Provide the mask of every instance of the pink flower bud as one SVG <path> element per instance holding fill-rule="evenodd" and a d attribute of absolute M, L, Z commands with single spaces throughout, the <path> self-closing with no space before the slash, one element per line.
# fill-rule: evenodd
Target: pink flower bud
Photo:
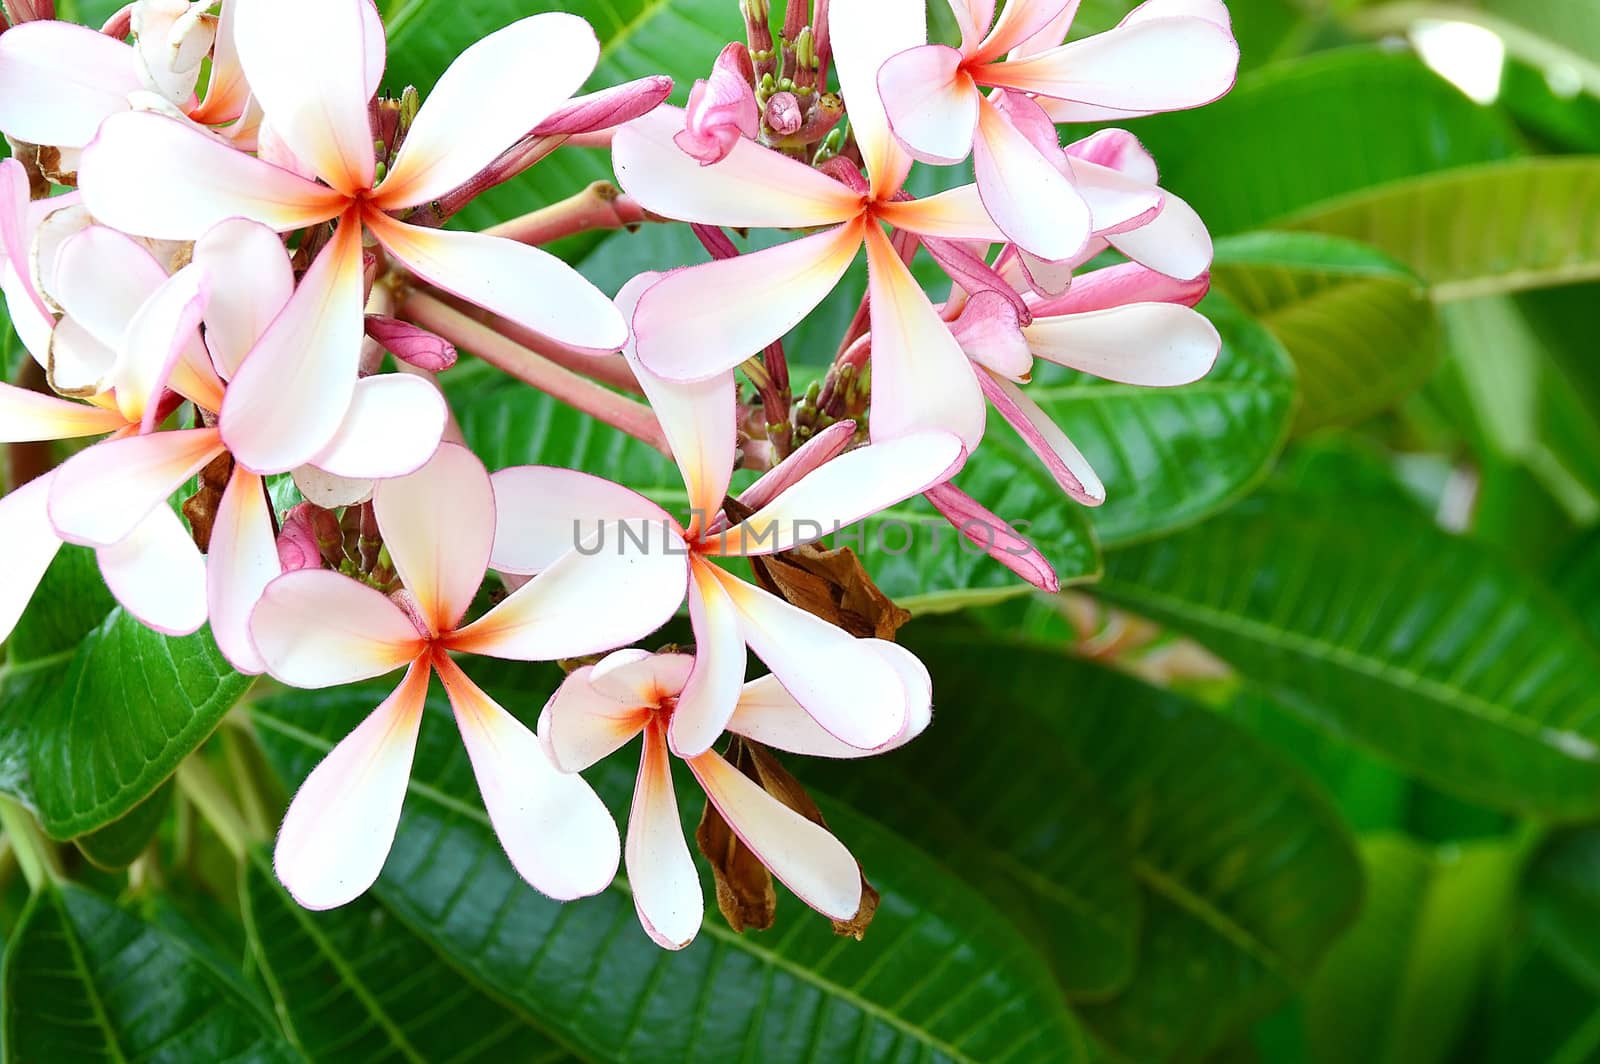
<path fill-rule="evenodd" d="M 768 100 L 764 117 L 767 127 L 777 136 L 788 136 L 800 131 L 804 121 L 804 115 L 798 99 L 793 92 L 780 92 L 775 94 Z"/>
<path fill-rule="evenodd" d="M 322 568 L 322 557 L 313 523 L 313 514 L 320 511 L 310 503 L 303 503 L 289 510 L 283 520 L 277 542 L 278 558 L 284 572 Z"/>
<path fill-rule="evenodd" d="M 400 360 L 418 368 L 432 372 L 439 372 L 450 368 L 457 361 L 457 351 L 453 345 L 434 334 L 411 323 L 383 315 L 370 314 L 364 319 L 367 334 Z"/>
<path fill-rule="evenodd" d="M 576 98 L 540 123 L 530 134 L 534 136 L 568 136 L 588 134 L 620 125 L 646 114 L 667 98 L 672 88 L 672 79 L 664 75 L 654 75 Z"/>
<path fill-rule="evenodd" d="M 718 57 L 709 80 L 698 80 L 692 88 L 685 114 L 685 128 L 673 138 L 681 150 L 706 166 L 718 162 L 728 155 L 741 137 L 752 139 L 757 135 L 759 114 L 753 87 L 741 72 L 749 61 L 743 45 L 736 42 L 727 46 Z"/>

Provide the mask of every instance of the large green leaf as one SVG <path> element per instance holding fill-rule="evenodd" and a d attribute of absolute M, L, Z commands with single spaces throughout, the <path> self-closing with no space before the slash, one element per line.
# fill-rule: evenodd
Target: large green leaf
<path fill-rule="evenodd" d="M 499 377 L 480 364 L 445 382 L 468 442 L 492 469 L 519 464 L 558 465 L 607 477 L 643 493 L 676 514 L 686 514 L 687 496 L 678 469 L 658 452 L 516 381 Z M 1024 593 L 1028 586 L 963 538 L 929 505 L 918 498 L 883 512 L 831 539 L 833 543 L 851 546 L 886 593 L 918 611 L 940 610 Z M 1025 521 L 1025 532 L 1055 565 L 1064 583 L 1079 582 L 1098 573 L 1098 555 L 1084 510 L 1063 495 L 1048 474 L 1010 429 L 1000 422 L 979 453 L 954 482 L 1003 518 Z"/>
<path fill-rule="evenodd" d="M 1471 844 L 1436 852 L 1425 849 L 1402 837 L 1385 835 L 1365 840 L 1362 849 L 1368 876 L 1367 903 L 1357 924 L 1332 950 L 1307 993 L 1305 1012 L 1311 1061 L 1335 1064 L 1358 1060 L 1381 1064 L 1431 1064 L 1448 1058 L 1481 991 L 1493 951 L 1504 937 L 1519 863 L 1516 845 L 1503 841 Z"/>
<path fill-rule="evenodd" d="M 1295 360 L 1301 398 L 1295 426 L 1300 433 L 1327 425 L 1356 423 L 1387 408 L 1419 387 L 1435 367 L 1439 344 L 1439 319 L 1425 288 L 1409 270 L 1363 245 L 1314 234 L 1261 232 L 1219 240 L 1212 274 L 1213 282 L 1273 332 Z"/>
<path fill-rule="evenodd" d="M 83 834 L 118 819 L 151 794 L 210 733 L 251 681 L 232 671 L 206 630 L 178 639 L 150 631 L 119 607 L 79 644 L 62 679 L 59 692 L 46 703 L 29 727 L 29 762 L 38 812 L 44 828 L 59 839 Z"/>
<path fill-rule="evenodd" d="M 482 1062 L 544 1064 L 571 1058 L 510 1010 L 480 993 L 373 899 L 367 898 L 329 912 L 311 912 L 295 903 L 273 876 L 269 858 L 257 850 L 244 861 L 240 883 L 240 898 L 250 937 L 284 1024 L 298 1046 L 311 1060 L 356 1064 L 379 1061 L 402 1061 L 418 1064 Z"/>
<path fill-rule="evenodd" d="M 1335 492 L 1270 491 L 1186 533 L 1107 557 L 1107 572 L 1097 594 L 1188 633 L 1261 684 L 1283 705 L 1449 790 L 1494 807 L 1571 817 L 1600 812 L 1600 656 L 1569 613 L 1542 585 L 1479 544 L 1445 534 L 1412 507 L 1379 498 L 1341 497 Z"/>
<path fill-rule="evenodd" d="M 516 877 L 489 828 L 445 707 L 434 705 L 424 727 L 405 814 L 384 875 L 374 889 L 380 901 L 451 962 L 587 1058 L 716 1061 L 743 1054 L 768 1062 L 830 1059 L 854 1053 L 880 1060 L 1038 1062 L 1085 1060 L 1086 1051 L 1041 957 L 990 903 L 925 854 L 842 805 L 823 803 L 830 825 L 860 859 L 884 898 L 864 943 L 837 938 L 825 921 L 782 892 L 775 931 L 736 935 L 712 912 L 695 944 L 678 953 L 662 951 L 644 936 L 623 881 L 595 898 L 565 905 L 550 902 Z M 260 700 L 251 707 L 265 749 L 288 781 L 299 779 L 383 694 L 370 686 L 316 694 L 297 692 Z M 615 810 L 627 807 L 635 761 L 625 752 L 607 760 L 589 775 Z M 527 688 L 534 671 L 523 667 L 516 690 L 501 693 L 511 708 L 531 711 L 543 702 L 548 685 Z M 677 787 L 689 829 L 700 812 L 694 785 L 685 779 Z"/>
<path fill-rule="evenodd" d="M 1131 125 L 1162 166 L 1163 185 L 1191 202 L 1215 234 L 1227 234 L 1258 228 L 1317 203 L 1375 185 L 1458 166 L 1510 157 L 1518 152 L 1517 134 L 1502 114 L 1476 104 L 1408 53 L 1385 49 L 1355 48 L 1274 64 L 1244 77 L 1227 97 L 1198 111 L 1141 118 Z"/>
<path fill-rule="evenodd" d="M 300 1059 L 262 1009 L 241 992 L 233 978 L 216 969 L 207 955 L 182 938 L 147 923 L 82 888 L 64 883 L 36 893 L 6 947 L 3 978 L 5 1059 L 18 1062 L 81 1062 L 184 1061 L 276 1062 Z"/>
<path fill-rule="evenodd" d="M 384 83 L 393 94 L 412 83 L 426 94 L 455 57 L 489 33 L 537 11 L 562 10 L 583 16 L 593 25 L 602 46 L 601 60 L 587 87 L 594 90 L 650 75 L 665 74 L 675 79 L 674 98 L 682 103 L 694 79 L 707 77 L 715 57 L 728 41 L 744 38 L 738 4 L 720 0 L 568 0 L 530 5 L 519 0 L 481 0 L 466 5 L 448 0 L 387 0 L 381 5 L 389 34 L 389 61 Z M 611 177 L 608 152 L 565 147 L 538 163 L 531 172 L 479 198 L 460 215 L 461 223 L 470 228 L 487 227 L 571 194 L 593 181 Z"/>
<path fill-rule="evenodd" d="M 125 868 L 143 854 L 173 806 L 174 780 L 170 777 L 153 792 L 118 819 L 73 840 L 78 849 L 96 866 L 111 870 Z"/>
<path fill-rule="evenodd" d="M 1291 217 L 1284 225 L 1337 235 L 1367 243 L 1405 263 L 1429 283 L 1434 300 L 1444 302 L 1600 279 L 1600 234 L 1573 219 L 1585 217 L 1600 192 L 1600 156 L 1516 160 L 1463 168 L 1367 189 Z"/>

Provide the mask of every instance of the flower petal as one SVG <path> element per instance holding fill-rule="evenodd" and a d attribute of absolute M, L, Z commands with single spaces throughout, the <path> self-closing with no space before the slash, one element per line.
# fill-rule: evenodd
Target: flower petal
<path fill-rule="evenodd" d="M 185 636 L 199 629 L 207 620 L 206 566 L 187 528 L 174 511 L 164 505 L 156 507 L 118 543 L 97 548 L 97 560 L 106 585 L 118 602 L 145 625 L 168 636 Z"/>
<path fill-rule="evenodd" d="M 517 466 L 498 471 L 490 477 L 494 489 L 496 520 L 494 542 L 489 567 L 499 572 L 526 575 L 543 571 L 596 532 L 603 522 L 629 518 L 674 527 L 676 523 L 666 511 L 632 490 L 596 476 L 562 468 L 539 466 Z"/>
<path fill-rule="evenodd" d="M 207 603 L 212 632 L 219 648 L 238 672 L 260 674 L 266 667 L 249 633 L 250 615 L 270 582 L 282 572 L 277 544 L 273 534 L 273 516 L 261 478 L 243 469 L 235 469 L 223 494 L 212 529 L 207 554 Z"/>
<path fill-rule="evenodd" d="M 1169 302 L 1192 306 L 1205 296 L 1210 283 L 1204 275 L 1197 281 L 1178 281 L 1138 263 L 1123 263 L 1092 271 L 1076 278 L 1068 291 L 1057 297 L 1035 303 L 1032 307 L 1035 319 L 1111 308 L 1138 302 Z"/>
<path fill-rule="evenodd" d="M 1132 260 L 1179 280 L 1191 280 L 1202 276 L 1210 268 L 1213 257 L 1213 243 L 1204 222 L 1187 202 L 1167 192 L 1159 213 L 1144 226 L 1107 237 L 1112 245 Z"/>
<path fill-rule="evenodd" d="M 515 660 L 545 661 L 596 653 L 622 646 L 655 630 L 667 621 L 683 601 L 687 582 L 688 550 L 674 528 L 656 520 L 608 521 L 599 529 L 587 530 L 583 545 L 568 552 L 476 621 L 454 634 L 450 641 L 451 649 Z"/>
<path fill-rule="evenodd" d="M 230 380 L 238 371 L 244 358 L 288 302 L 294 290 L 293 271 L 282 241 L 271 228 L 242 218 L 232 218 L 210 229 L 195 244 L 192 260 L 214 278 L 205 316 L 206 344 L 219 373 Z M 248 283 L 240 283 L 239 278 L 248 278 Z"/>
<path fill-rule="evenodd" d="M 960 439 L 946 432 L 921 432 L 897 437 L 843 454 L 807 475 L 746 520 L 706 540 L 707 550 L 716 554 L 765 555 L 813 542 L 944 481 L 959 468 L 966 454 Z"/>
<path fill-rule="evenodd" d="M 285 233 L 334 218 L 348 201 L 343 195 L 229 147 L 193 126 L 150 112 L 116 114 L 104 122 L 94 140 L 84 150 L 78 173 L 84 202 L 99 222 L 126 232 L 163 239 L 194 240 L 218 223 L 237 217 L 252 219 Z"/>
<path fill-rule="evenodd" d="M 664 105 L 617 130 L 612 140 L 612 160 L 619 185 L 648 210 L 682 221 L 722 226 L 795 228 L 842 223 L 860 214 L 862 197 L 818 171 L 783 154 L 741 138 L 722 161 L 705 166 L 681 150 L 672 138 L 684 129 L 684 111 Z"/>
<path fill-rule="evenodd" d="M 652 711 L 642 703 L 618 700 L 595 689 L 592 682 L 593 666 L 583 666 L 569 674 L 542 711 L 538 731 L 546 740 L 556 766 L 563 772 L 579 772 L 593 765 L 626 744 L 644 727 Z"/>
<path fill-rule="evenodd" d="M 1239 48 L 1230 30 L 1202 18 L 1179 17 L 1134 22 L 1019 60 L 993 64 L 983 68 L 980 78 L 984 83 L 1125 114 L 1144 114 L 1198 107 L 1218 99 L 1232 88 L 1237 72 Z M 1044 104 L 1054 121 L 1066 121 L 1057 108 Z"/>
<path fill-rule="evenodd" d="M 859 865 L 847 850 L 831 833 L 783 804 L 715 753 L 707 752 L 687 761 L 707 796 L 737 836 L 784 885 L 809 906 L 834 920 L 851 920 L 859 910 L 862 880 Z"/>
<path fill-rule="evenodd" d="M 749 646 L 824 729 L 851 746 L 875 750 L 891 742 L 907 727 L 909 695 L 894 668 L 867 643 L 763 590 L 716 569 L 716 574 L 738 613 L 739 628 Z"/>
<path fill-rule="evenodd" d="M 707 527 L 722 507 L 732 473 L 738 445 L 737 406 L 733 373 L 729 371 L 694 382 L 677 382 L 658 377 L 639 361 L 632 341 L 622 351 L 661 426 L 689 493 L 689 535 Z M 631 320 L 641 295 L 660 275 L 645 272 L 628 281 L 618 295 L 617 304 L 624 317 Z"/>
<path fill-rule="evenodd" d="M 209 79 L 203 101 L 188 113 L 190 118 L 203 125 L 213 125 L 233 121 L 243 113 L 250 98 L 250 88 L 239 63 L 235 38 L 236 0 L 229 0 L 221 5 L 216 28 Z"/>
<path fill-rule="evenodd" d="M 734 709 L 747 666 L 746 647 L 735 608 L 711 564 L 697 558 L 690 567 L 689 613 L 696 649 L 695 663 L 678 699 L 669 728 L 670 746 L 681 757 L 704 753 L 718 739 Z"/>
<path fill-rule="evenodd" d="M 1065 8 L 1077 9 L 1078 0 L 1011 0 L 1004 7 L 978 52 L 973 57 L 974 63 L 986 63 L 1011 51 L 1048 27 L 1063 14 Z"/>
<path fill-rule="evenodd" d="M 957 318 L 949 325 L 951 332 L 969 358 L 1011 379 L 1023 378 L 1031 371 L 1033 358 L 1022 332 L 1015 306 L 996 292 L 980 291 L 970 297 Z"/>
<path fill-rule="evenodd" d="M 124 427 L 127 421 L 116 411 L 84 403 L 74 402 L 0 382 L 0 444 L 77 438 L 109 432 Z"/>
<path fill-rule="evenodd" d="M 0 39 L 0 127 L 9 137 L 35 144 L 71 148 L 80 148 L 92 140 L 98 127 L 107 116 L 128 109 L 128 95 L 143 88 L 135 66 L 133 49 L 127 44 L 83 26 L 61 21 L 43 20 L 13 25 Z"/>
<path fill-rule="evenodd" d="M 1115 382 L 1146 386 L 1174 386 L 1192 382 L 1207 374 L 1221 350 L 1221 337 L 1208 319 L 1186 305 L 1163 303 L 1135 303 L 1104 310 L 1037 319 L 1023 331 L 1035 356 Z"/>
<path fill-rule="evenodd" d="M 953 485 L 946 483 L 929 490 L 924 496 L 965 538 L 1001 564 L 1034 586 L 1049 593 L 1060 591 L 1060 579 L 1053 566 L 1033 544 L 1014 530 L 1004 521 Z"/>
<path fill-rule="evenodd" d="M 1105 488 L 1087 460 L 1053 421 L 1017 384 L 981 370 L 978 379 L 986 397 L 1045 464 L 1059 485 L 1069 496 L 1087 505 L 1099 505 L 1105 500 Z"/>
<path fill-rule="evenodd" d="M 683 690 L 693 670 L 694 660 L 692 655 L 677 653 L 653 653 L 631 648 L 614 652 L 596 664 L 590 681 L 596 692 L 628 705 L 639 706 L 657 706 L 678 696 Z"/>
<path fill-rule="evenodd" d="M 844 743 L 821 727 L 799 704 L 772 673 L 744 685 L 733 716 L 726 729 L 777 749 L 808 756 L 835 758 L 858 758 L 895 749 L 921 734 L 931 721 L 931 681 L 924 665 L 908 650 L 889 641 L 865 640 L 879 656 L 896 669 L 907 691 L 908 725 L 901 735 L 879 750 L 864 750 Z"/>
<path fill-rule="evenodd" d="M 730 370 L 788 332 L 826 298 L 854 260 L 864 232 L 876 227 L 857 221 L 757 252 L 686 268 L 664 276 L 641 295 L 633 320 L 638 360 L 652 372 L 669 380 L 702 380 Z"/>
<path fill-rule="evenodd" d="M 449 658 L 441 654 L 435 657 L 436 667 L 445 686 L 493 828 L 517 872 L 536 889 L 559 901 L 594 895 L 608 887 L 618 868 L 621 846 L 614 820 L 591 787 L 576 774 L 563 773 L 555 766 L 537 736 L 481 691 Z"/>
<path fill-rule="evenodd" d="M 162 394 L 168 386 L 206 410 L 215 410 L 221 405 L 223 387 L 200 340 L 199 326 L 211 288 L 206 273 L 190 264 L 177 272 L 155 290 L 128 322 L 119 347 L 117 360 L 108 378 L 123 416 L 146 432 L 153 431 Z"/>
<path fill-rule="evenodd" d="M 6 546 L 6 578 L 0 581 L 0 641 L 7 640 L 63 542 L 48 518 L 47 503 L 55 472 L 51 472 L 17 488 L 0 499 L 0 541 Z"/>
<path fill-rule="evenodd" d="M 369 93 L 364 86 L 368 44 L 360 0 L 235 0 L 235 46 L 251 90 L 279 136 L 333 188 L 347 195 L 373 187 L 375 161 L 368 112 Z M 307 54 L 307 31 L 315 26 L 315 61 Z"/>
<path fill-rule="evenodd" d="M 599 45 L 591 25 L 577 16 L 556 12 L 526 17 L 477 41 L 452 63 L 427 96 L 374 200 L 384 209 L 404 208 L 436 199 L 468 181 L 516 141 L 526 135 L 581 87 L 599 58 Z"/>
<path fill-rule="evenodd" d="M 56 256 L 53 277 L 47 280 L 46 288 L 66 314 L 93 336 L 98 343 L 116 352 L 130 322 L 140 308 L 167 279 L 168 273 L 143 245 L 124 234 L 103 225 L 91 225 L 63 241 Z"/>
<path fill-rule="evenodd" d="M 218 421 L 229 448 L 240 463 L 259 473 L 283 472 L 305 463 L 329 444 L 343 424 L 354 392 L 363 330 L 363 281 L 360 225 L 348 213 L 308 270 L 292 297 L 249 353 L 227 390 Z"/>
<path fill-rule="evenodd" d="M 971 452 L 983 435 L 985 411 L 970 362 L 945 323 L 933 309 L 921 287 L 876 225 L 867 229 L 872 345 L 872 437 L 875 442 L 931 429 L 956 433 Z"/>
<path fill-rule="evenodd" d="M 968 184 L 921 199 L 884 203 L 877 208 L 877 217 L 891 225 L 923 235 L 959 240 L 1001 241 L 1005 236 L 990 214 L 977 185 Z"/>
<path fill-rule="evenodd" d="M 285 573 L 269 583 L 250 617 L 250 634 L 268 672 L 283 683 L 302 688 L 328 687 L 381 676 L 415 659 L 424 646 L 421 636 L 406 614 L 382 593 L 351 578 L 329 570 L 309 569 Z"/>
<path fill-rule="evenodd" d="M 274 867 L 280 881 L 301 906 L 315 910 L 330 909 L 347 903 L 364 893 L 378 878 L 392 845 L 408 784 L 430 676 L 427 661 L 414 661 L 398 688 L 333 749 L 304 780 L 287 810 L 274 850 Z"/>
<path fill-rule="evenodd" d="M 398 260 L 425 280 L 509 320 L 567 344 L 599 351 L 618 350 L 627 339 L 627 325 L 611 300 L 573 268 L 542 249 L 482 233 L 418 228 L 370 211 L 365 215 L 369 229 Z"/>
<path fill-rule="evenodd" d="M 626 846 L 626 868 L 636 910 L 644 930 L 658 945 L 671 950 L 682 949 L 694 940 L 704 916 L 704 901 L 696 868 L 687 845 L 674 793 L 664 729 L 659 723 L 652 723 L 646 730 L 628 826 Z"/>
<path fill-rule="evenodd" d="M 49 506 L 51 520 L 65 540 L 87 545 L 108 546 L 127 537 L 149 512 L 165 505 L 168 498 L 223 450 L 215 428 L 167 431 L 102 441 L 78 453 L 61 466 L 56 475 Z"/>
<path fill-rule="evenodd" d="M 851 444 L 856 428 L 854 421 L 839 421 L 830 425 L 810 438 L 775 467 L 762 475 L 738 496 L 738 501 L 748 509 L 759 510 L 800 480 L 845 451 Z"/>
<path fill-rule="evenodd" d="M 116 363 L 116 352 L 100 342 L 72 317 L 63 317 L 49 334 L 45 362 L 48 380 L 53 388 L 64 394 L 87 396 L 102 396 L 107 390 L 107 379 Z"/>
<path fill-rule="evenodd" d="M 437 450 L 448 419 L 448 409 L 437 387 L 427 379 L 402 372 L 359 378 L 343 422 L 331 442 L 311 460 L 311 464 L 331 474 L 352 479 L 373 479 L 403 476 L 421 468 Z"/>
<path fill-rule="evenodd" d="M 888 58 L 878 73 L 877 85 L 893 134 L 913 157 L 927 163 L 944 165 L 962 162 L 972 150 L 973 129 L 976 125 L 979 92 L 970 75 L 961 68 L 964 58 L 961 52 L 944 45 L 931 44 L 913 48 Z"/>
<path fill-rule="evenodd" d="M 878 89 L 878 75 L 885 62 L 895 55 L 926 43 L 926 13 L 924 0 L 874 0 L 870 3 L 840 3 L 829 8 L 829 36 L 841 91 L 849 111 L 852 132 L 866 166 L 873 198 L 886 201 L 904 182 L 912 160 L 892 134 Z"/>
<path fill-rule="evenodd" d="M 397 573 L 437 635 L 452 630 L 471 602 L 485 575 L 495 529 L 494 495 L 486 469 L 472 452 L 455 443 L 441 444 L 429 462 L 410 475 L 380 482 L 374 490 L 372 507 Z"/>
<path fill-rule="evenodd" d="M 1037 256 L 1049 260 L 1069 259 L 1083 249 L 1091 233 L 1090 207 L 1068 177 L 1062 173 L 986 99 L 980 105 L 978 141 L 974 150 L 974 168 L 984 205 L 999 226 L 1011 240 Z"/>

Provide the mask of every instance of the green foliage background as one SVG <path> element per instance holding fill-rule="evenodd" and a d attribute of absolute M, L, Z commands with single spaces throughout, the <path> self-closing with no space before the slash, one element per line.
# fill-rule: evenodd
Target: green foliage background
<path fill-rule="evenodd" d="M 267 848 L 288 792 L 387 688 L 292 692 L 233 676 L 206 634 L 168 640 L 114 609 L 85 551 L 63 551 L 0 664 L 0 932 L 0 1048 L 20 1061 L 929 1061 L 1467 1062 L 1579 1062 L 1600 1059 L 1600 370 L 1600 8 L 1586 0 L 1230 0 L 1245 67 L 1236 91 L 1215 106 L 1130 124 L 1219 239 L 1208 313 L 1226 340 L 1216 371 L 1194 386 L 1153 392 L 1043 371 L 1034 392 L 1103 474 L 1111 500 L 1092 512 L 1065 501 L 1015 439 L 997 428 L 957 483 L 999 514 L 1024 517 L 1072 590 L 1044 598 L 946 537 L 865 560 L 884 588 L 922 614 L 902 633 L 935 675 L 936 724 L 909 748 L 869 762 L 794 764 L 884 897 L 876 922 L 858 945 L 785 896 L 773 931 L 737 935 L 712 912 L 693 947 L 661 952 L 639 930 L 625 879 L 599 897 L 560 907 L 517 880 L 490 832 L 445 706 L 430 704 L 404 820 L 384 877 L 357 904 L 325 914 L 299 910 L 272 878 Z M 467 44 L 536 7 L 584 14 L 605 44 L 594 86 L 665 71 L 682 97 L 740 25 L 734 0 L 386 0 L 390 89 L 428 87 Z M 467 358 L 442 378 L 469 442 L 491 467 L 539 461 L 604 473 L 670 503 L 677 477 L 658 455 Z M 1500 33 L 1510 52 L 1497 101 L 1480 106 L 1434 73 L 1395 37 L 1429 16 L 1475 21 Z M 700 256 L 679 226 L 570 241 L 560 249 L 603 286 Z M 475 227 L 535 208 L 609 175 L 604 153 L 565 149 L 462 214 Z M 476 675 L 512 711 L 531 721 L 560 678 L 555 667 L 477 663 Z M 791 339 L 799 361 L 821 361 L 864 287 L 859 275 Z M 633 767 L 622 754 L 591 775 L 620 817 Z M 1113 25 L 1131 3 L 1084 0 L 1078 33 Z M 97 24 L 115 4 L 77 0 L 62 15 Z M 685 825 L 700 815 L 685 782 Z"/>

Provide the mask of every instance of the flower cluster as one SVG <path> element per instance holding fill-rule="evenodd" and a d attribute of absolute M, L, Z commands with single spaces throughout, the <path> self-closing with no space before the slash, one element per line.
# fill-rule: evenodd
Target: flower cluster
<path fill-rule="evenodd" d="M 644 928 L 670 949 L 692 940 L 705 908 L 667 770 L 677 755 L 705 791 L 719 832 L 843 929 L 870 915 L 870 891 L 853 859 L 766 751 L 854 758 L 904 745 L 931 722 L 929 673 L 881 627 L 858 630 L 761 574 L 825 535 L 919 494 L 1029 583 L 1056 589 L 1049 561 L 949 481 L 982 445 L 989 406 L 1016 428 L 1070 498 L 1097 505 L 1106 491 L 1080 452 L 1027 393 L 1035 358 L 1131 385 L 1178 386 L 1208 372 L 1221 340 L 1193 305 L 1206 293 L 1211 242 L 1192 209 L 1159 186 L 1154 162 L 1130 133 L 1108 128 L 1063 146 L 1057 123 L 1124 118 L 1207 103 L 1231 87 L 1238 56 L 1221 0 L 1148 0 L 1114 30 L 1065 44 L 1075 0 L 952 0 L 960 45 L 928 44 L 924 0 L 790 0 L 777 27 L 763 1 L 741 4 L 749 39 L 729 45 L 677 109 L 661 76 L 576 96 L 600 58 L 594 31 L 575 15 L 538 13 L 467 48 L 427 95 L 381 96 L 385 32 L 369 0 L 136 0 L 100 31 L 40 17 L 0 32 L 0 124 L 13 153 L 0 167 L 0 285 L 31 366 L 0 390 L 0 443 L 97 439 L 0 498 L 8 576 L 0 591 L 0 638 L 10 633 L 62 542 L 94 548 L 108 588 L 128 611 L 159 632 L 184 635 L 207 625 L 234 668 L 310 689 L 406 671 L 393 693 L 304 780 L 277 837 L 276 871 L 295 898 L 313 909 L 348 903 L 376 880 L 394 837 L 432 674 L 442 681 L 494 828 L 519 874 L 550 897 L 571 900 L 606 888 L 623 857 Z M 464 444 L 435 378 L 456 362 L 456 344 L 671 455 L 683 477 L 687 513 L 585 472 L 537 465 L 488 471 Z M 689 222 L 712 261 L 634 278 L 612 299 L 539 245 L 587 226 Z M 467 201 L 568 143 L 610 147 L 618 184 L 484 233 L 442 227 Z M 796 397 L 782 338 L 832 292 L 864 249 L 869 290 L 824 376 Z M 456 661 L 463 655 L 576 664 L 532 731 L 476 685 Z M 643 751 L 625 849 L 611 815 L 578 773 L 642 734 Z M 630 650 L 687 605 L 693 649 Z M 725 230 L 801 230 L 805 235 L 744 254 Z M 950 280 L 937 302 L 909 268 L 921 248 Z M 490 570 L 504 590 L 473 606 Z M 757 582 L 733 575 L 738 558 L 754 559 Z M 730 498 L 736 467 L 760 476 Z M 971 156 L 974 182 L 944 181 Z M 750 651 L 771 671 L 746 683 Z"/>

